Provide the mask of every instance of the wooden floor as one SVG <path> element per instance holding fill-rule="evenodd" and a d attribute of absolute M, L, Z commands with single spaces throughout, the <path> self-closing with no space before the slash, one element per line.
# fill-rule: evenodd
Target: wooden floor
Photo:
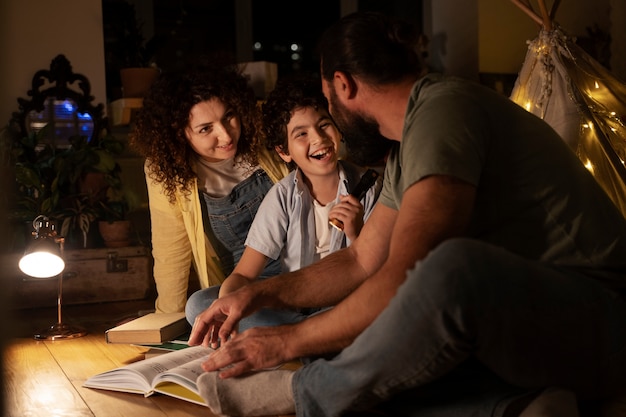
<path fill-rule="evenodd" d="M 82 384 L 90 376 L 143 359 L 145 349 L 130 345 L 118 344 L 107 344 L 104 339 L 104 331 L 125 319 L 136 316 L 153 307 L 153 301 L 128 301 L 77 306 L 63 306 L 63 323 L 83 326 L 88 331 L 87 335 L 79 338 L 59 341 L 38 341 L 33 338 L 34 333 L 57 322 L 57 308 L 11 311 L 6 323 L 12 323 L 10 330 L 12 336 L 5 344 L 3 359 L 4 417 L 48 417 L 52 416 L 73 417 L 139 417 L 143 416 L 158 417 L 213 416 L 208 408 L 163 395 L 155 395 L 145 398 L 141 395 L 83 388 Z"/>
<path fill-rule="evenodd" d="M 81 338 L 59 341 L 37 341 L 32 337 L 36 332 L 57 322 L 57 308 L 43 308 L 32 310 L 15 310 L 10 312 L 0 324 L 0 331 L 4 330 L 4 336 L 11 335 L 5 342 L 3 360 L 3 417 L 141 417 L 145 416 L 156 417 L 215 416 L 205 407 L 163 395 L 155 395 L 145 398 L 141 395 L 83 388 L 82 384 L 90 376 L 143 359 L 145 349 L 130 345 L 118 344 L 107 344 L 104 340 L 104 331 L 129 318 L 137 316 L 153 308 L 153 302 L 147 300 L 68 306 L 63 307 L 63 322 L 84 327 L 89 333 Z M 581 409 L 581 417 L 626 417 L 626 395 L 588 410 Z"/>

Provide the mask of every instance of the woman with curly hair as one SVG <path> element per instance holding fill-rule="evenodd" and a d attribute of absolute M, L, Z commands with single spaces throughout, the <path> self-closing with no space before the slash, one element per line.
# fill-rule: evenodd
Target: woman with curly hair
<path fill-rule="evenodd" d="M 287 169 L 276 156 L 260 146 L 258 136 L 259 114 L 254 93 L 244 76 L 231 67 L 196 69 L 178 73 L 164 73 L 156 80 L 137 115 L 134 128 L 130 135 L 131 145 L 146 158 L 144 169 L 147 183 L 151 220 L 153 271 L 157 292 L 155 310 L 162 313 L 183 312 L 186 304 L 191 263 L 198 278 L 200 288 L 218 285 L 231 273 L 243 252 L 245 238 L 261 201 L 272 185 L 287 173 Z M 272 276 L 280 272 L 280 262 L 269 262 L 262 275 Z"/>
<path fill-rule="evenodd" d="M 263 142 L 268 151 L 275 152 L 293 170 L 271 188 L 261 204 L 246 238 L 246 247 L 239 263 L 221 285 L 198 291 L 191 296 L 186 307 L 187 318 L 190 322 L 216 299 L 259 279 L 268 262 L 280 260 L 283 272 L 297 270 L 349 245 L 359 234 L 364 222 L 370 215 L 382 186 L 380 177 L 367 175 L 374 180 L 360 197 L 349 195 L 364 174 L 366 169 L 339 158 L 342 135 L 329 114 L 327 101 L 322 92 L 318 79 L 307 76 L 294 76 L 280 80 L 263 105 Z M 241 319 L 238 331 L 259 326 L 271 326 L 301 321 L 318 309 L 293 310 L 263 309 Z M 334 227 L 329 224 L 329 219 L 339 220 Z"/>

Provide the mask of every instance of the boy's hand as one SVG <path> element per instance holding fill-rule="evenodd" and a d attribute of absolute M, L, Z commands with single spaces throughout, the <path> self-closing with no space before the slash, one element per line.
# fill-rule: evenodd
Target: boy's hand
<path fill-rule="evenodd" d="M 363 225 L 363 220 L 364 212 L 362 204 L 353 195 L 345 195 L 340 197 L 340 202 L 333 207 L 329 212 L 329 218 L 332 219 L 336 218 L 343 223 L 343 230 L 347 237 L 353 242 L 359 234 Z"/>

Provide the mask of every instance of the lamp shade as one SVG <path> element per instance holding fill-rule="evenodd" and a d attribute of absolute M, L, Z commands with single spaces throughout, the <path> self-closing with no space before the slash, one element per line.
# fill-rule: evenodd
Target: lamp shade
<path fill-rule="evenodd" d="M 48 238 L 40 238 L 32 242 L 26 250 L 24 255 L 19 262 L 19 267 L 21 271 L 30 276 L 37 278 L 47 278 L 55 276 L 61 273 L 65 269 L 65 264 L 61 256 L 59 247 L 54 241 Z"/>

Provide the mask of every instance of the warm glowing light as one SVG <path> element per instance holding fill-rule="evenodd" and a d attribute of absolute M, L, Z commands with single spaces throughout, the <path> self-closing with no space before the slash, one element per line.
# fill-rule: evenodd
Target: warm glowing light
<path fill-rule="evenodd" d="M 59 400 L 59 393 L 52 387 L 47 387 L 45 383 L 40 385 L 37 385 L 37 389 L 36 393 L 31 394 L 36 396 L 32 398 L 37 398 L 37 400 L 43 404 L 52 404 Z"/>
<path fill-rule="evenodd" d="M 623 85 L 601 66 L 579 49 L 566 34 L 557 27 L 550 31 L 542 30 L 537 38 L 529 43 L 529 51 L 511 95 L 512 99 L 529 112 L 536 112 L 557 130 L 569 144 L 574 144 L 578 157 L 587 170 L 596 178 L 622 212 L 626 217 L 626 183 L 623 176 L 626 163 L 626 109 L 623 98 Z M 557 77 L 567 87 L 559 90 L 550 88 Z M 577 116 L 567 110 L 574 104 L 580 111 Z M 555 109 L 563 108 L 563 112 L 544 112 L 548 106 Z M 609 158 L 608 155 L 617 155 L 619 159 Z M 612 147 L 615 152 L 611 153 L 607 147 Z M 575 145 L 580 143 L 584 146 Z"/>
<path fill-rule="evenodd" d="M 55 276 L 61 273 L 65 266 L 63 259 L 57 255 L 46 252 L 33 252 L 21 258 L 19 262 L 19 267 L 21 271 L 30 276 L 38 278 L 47 278 Z"/>

